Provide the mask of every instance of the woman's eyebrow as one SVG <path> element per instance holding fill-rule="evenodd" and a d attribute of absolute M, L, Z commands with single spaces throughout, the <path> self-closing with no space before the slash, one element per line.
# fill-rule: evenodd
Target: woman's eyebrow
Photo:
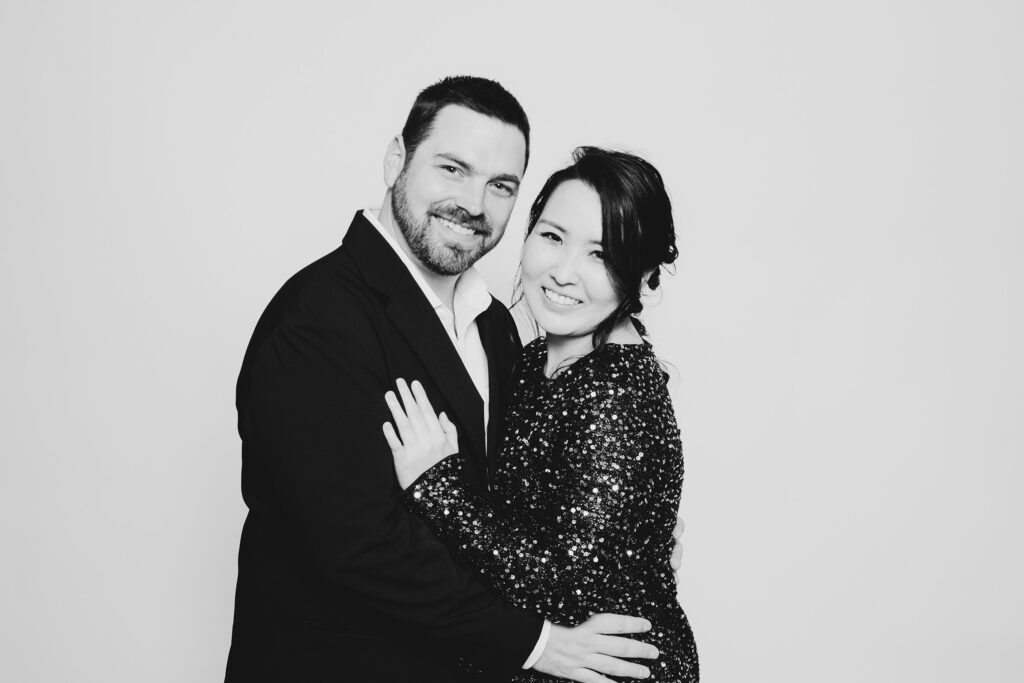
<path fill-rule="evenodd" d="M 555 223 L 548 219 L 544 218 L 540 218 L 537 223 L 543 223 L 561 232 L 565 233 L 567 231 L 563 227 L 556 223 Z"/>

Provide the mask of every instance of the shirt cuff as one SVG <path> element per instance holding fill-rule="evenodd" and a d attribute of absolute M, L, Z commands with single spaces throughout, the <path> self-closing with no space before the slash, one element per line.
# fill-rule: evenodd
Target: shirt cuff
<path fill-rule="evenodd" d="M 545 619 L 537 643 L 524 664 L 522 668 L 527 669 L 532 668 L 540 658 L 547 645 L 550 635 L 551 623 Z"/>

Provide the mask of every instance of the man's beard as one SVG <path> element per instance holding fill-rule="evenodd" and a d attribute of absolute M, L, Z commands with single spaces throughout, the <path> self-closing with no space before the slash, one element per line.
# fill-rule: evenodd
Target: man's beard
<path fill-rule="evenodd" d="M 429 270 L 440 275 L 452 276 L 463 273 L 496 245 L 497 240 L 487 241 L 494 232 L 486 218 L 473 216 L 458 206 L 432 205 L 423 221 L 418 221 L 411 213 L 408 204 L 405 171 L 397 179 L 392 192 L 392 214 L 411 252 Z M 484 234 L 484 239 L 478 246 L 466 248 L 444 243 L 437 236 L 431 237 L 430 215 L 436 216 Z"/>

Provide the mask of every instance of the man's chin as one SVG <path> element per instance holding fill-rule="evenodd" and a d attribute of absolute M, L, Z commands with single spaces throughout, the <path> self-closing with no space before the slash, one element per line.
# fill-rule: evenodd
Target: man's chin
<path fill-rule="evenodd" d="M 434 260 L 426 265 L 431 271 L 439 275 L 450 276 L 456 276 L 460 275 L 473 266 L 477 259 L 469 260 L 460 260 L 456 261 L 448 259 L 443 261 Z"/>
<path fill-rule="evenodd" d="M 428 263 L 424 264 L 432 271 L 440 275 L 454 276 L 462 274 L 476 263 L 483 254 L 483 252 L 475 250 L 471 252 L 445 245 L 447 246 L 434 250 Z"/>

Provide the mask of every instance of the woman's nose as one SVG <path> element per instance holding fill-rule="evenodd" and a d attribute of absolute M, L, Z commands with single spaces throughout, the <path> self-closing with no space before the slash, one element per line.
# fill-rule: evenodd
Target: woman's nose
<path fill-rule="evenodd" d="M 564 253 L 557 258 L 551 270 L 551 275 L 556 282 L 564 285 L 573 284 L 578 281 L 578 270 L 575 256 L 568 253 Z"/>

